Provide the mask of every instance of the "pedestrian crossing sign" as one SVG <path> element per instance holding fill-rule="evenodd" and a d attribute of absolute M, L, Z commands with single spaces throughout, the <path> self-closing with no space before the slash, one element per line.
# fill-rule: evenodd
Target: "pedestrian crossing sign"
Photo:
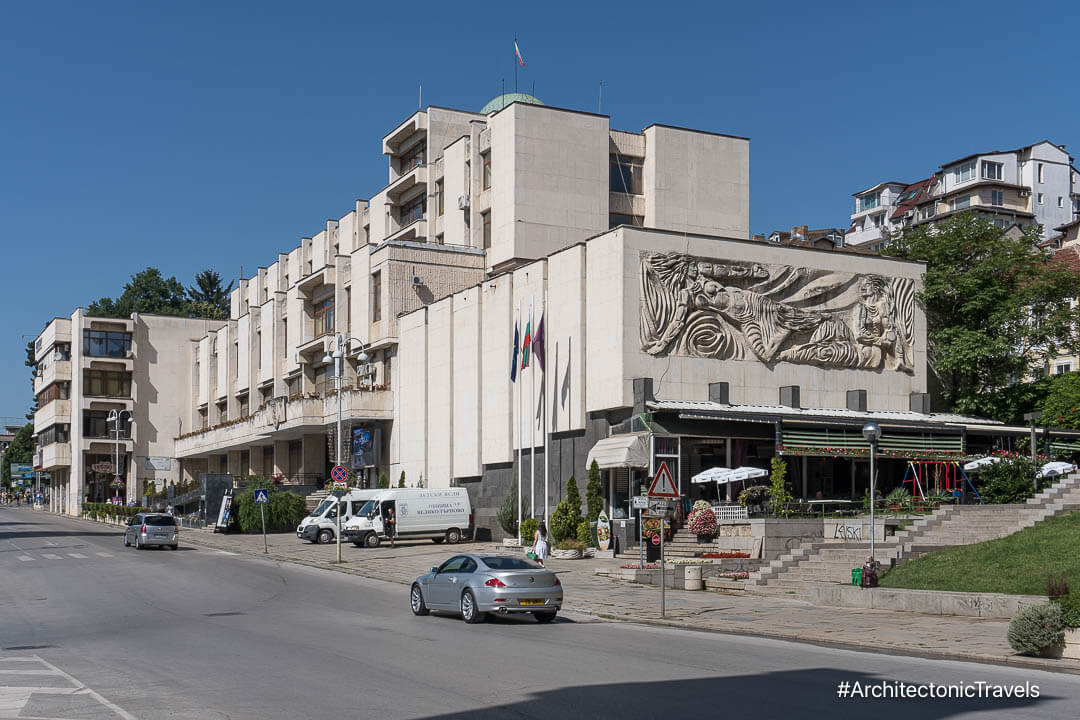
<path fill-rule="evenodd" d="M 666 462 L 661 462 L 650 486 L 648 490 L 647 495 L 654 497 L 676 498 L 680 496 Z"/>
<path fill-rule="evenodd" d="M 264 489 L 256 489 L 254 492 L 254 499 L 255 503 L 259 504 L 263 504 L 268 503 L 268 497 L 269 493 L 268 489 L 262 488 Z"/>

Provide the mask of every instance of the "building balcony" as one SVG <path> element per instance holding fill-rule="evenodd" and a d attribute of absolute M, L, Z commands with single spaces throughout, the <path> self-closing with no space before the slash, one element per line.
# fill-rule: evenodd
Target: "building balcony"
<path fill-rule="evenodd" d="M 116 442 L 115 433 L 108 436 L 96 437 L 83 437 L 80 444 L 82 451 L 96 454 L 115 453 L 116 447 Z M 120 437 L 120 454 L 132 454 L 134 451 L 134 441 L 130 438 Z"/>
<path fill-rule="evenodd" d="M 40 392 L 54 382 L 71 380 L 71 364 L 70 360 L 54 360 L 42 369 L 41 373 L 35 377 L 34 386 L 34 390 L 35 394 Z"/>
<path fill-rule="evenodd" d="M 39 459 L 40 465 L 35 465 L 35 470 L 50 471 L 57 469 L 70 467 L 71 463 L 71 447 L 69 443 L 53 443 L 39 449 L 35 459 Z"/>
<path fill-rule="evenodd" d="M 124 410 L 133 410 L 134 404 L 134 398 L 99 396 L 84 396 L 79 401 L 80 409 L 87 410 L 109 410 L 113 409 Z"/>
<path fill-rule="evenodd" d="M 408 241 L 425 242 L 427 237 L 427 218 L 421 218 L 403 227 L 387 237 L 383 242 Z"/>
<path fill-rule="evenodd" d="M 324 285 L 334 285 L 337 281 L 337 268 L 332 265 L 328 265 L 315 271 L 298 281 L 296 285 L 299 292 L 309 296 L 316 290 Z"/>
<path fill-rule="evenodd" d="M 80 355 L 80 363 L 79 367 L 82 369 L 104 369 L 132 371 L 134 359 L 134 349 L 125 355 L 121 356 L 100 356 Z"/>
<path fill-rule="evenodd" d="M 327 393 L 314 393 L 289 399 L 277 398 L 251 415 L 202 430 L 184 434 L 175 439 L 176 457 L 188 457 L 218 453 L 254 444 L 263 444 L 272 440 L 296 439 L 305 434 L 323 433 L 337 418 L 337 393 L 332 390 Z M 388 390 L 346 390 L 342 394 L 342 417 L 346 420 L 391 420 L 393 415 L 393 392 Z"/>
<path fill-rule="evenodd" d="M 71 401 L 68 399 L 58 399 L 52 401 L 38 409 L 34 416 L 34 432 L 38 433 L 57 423 L 70 424 L 71 420 Z"/>
<path fill-rule="evenodd" d="M 417 111 L 383 138 L 383 153 L 387 155 L 394 154 L 402 144 L 416 133 L 428 129 L 428 120 L 427 113 L 423 111 Z"/>
<path fill-rule="evenodd" d="M 386 188 L 386 196 L 395 202 L 407 192 L 420 185 L 427 185 L 429 174 L 429 169 L 427 165 L 419 165 L 404 173 Z"/>

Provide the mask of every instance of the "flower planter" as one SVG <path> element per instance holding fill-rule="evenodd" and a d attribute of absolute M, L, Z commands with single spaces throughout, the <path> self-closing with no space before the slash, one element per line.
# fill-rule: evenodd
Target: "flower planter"
<path fill-rule="evenodd" d="M 710 544 L 715 540 L 715 535 L 703 534 L 697 534 L 697 544 Z"/>
<path fill-rule="evenodd" d="M 551 551 L 551 557 L 558 559 L 571 560 L 576 559 L 580 559 L 582 555 L 581 551 L 576 549 L 562 550 L 556 549 Z"/>

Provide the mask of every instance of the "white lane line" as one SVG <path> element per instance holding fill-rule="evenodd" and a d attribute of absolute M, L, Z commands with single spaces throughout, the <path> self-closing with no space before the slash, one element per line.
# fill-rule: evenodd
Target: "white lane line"
<path fill-rule="evenodd" d="M 217 550 L 216 552 L 217 554 L 228 555 L 237 555 L 237 553 L 221 550 Z"/>
<path fill-rule="evenodd" d="M 115 556 L 111 554 L 103 552 L 97 552 L 96 555 L 103 558 L 111 558 Z"/>
<path fill-rule="evenodd" d="M 87 559 L 87 556 L 79 553 L 67 553 L 69 557 L 77 559 Z"/>
<path fill-rule="evenodd" d="M 87 687 L 74 677 L 37 656 L 36 657 L 44 664 L 51 668 L 77 686 L 81 689 L 74 691 L 78 694 L 86 693 L 110 709 L 125 720 L 137 720 L 137 718 L 110 701 L 98 693 Z"/>
<path fill-rule="evenodd" d="M 58 555 L 50 553 L 44 553 L 43 555 L 46 559 L 53 560 L 58 560 L 63 559 Z"/>
<path fill-rule="evenodd" d="M 20 555 L 22 556 L 18 556 L 18 559 L 23 562 L 31 561 L 34 559 L 30 556 L 26 555 Z"/>

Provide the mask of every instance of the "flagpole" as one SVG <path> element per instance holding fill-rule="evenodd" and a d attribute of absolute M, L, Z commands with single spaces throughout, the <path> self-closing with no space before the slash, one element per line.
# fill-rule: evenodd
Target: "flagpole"
<path fill-rule="evenodd" d="M 515 48 L 514 65 L 515 72 L 514 79 L 514 85 L 515 95 L 518 91 L 518 75 L 517 36 L 515 36 L 514 39 Z"/>
<path fill-rule="evenodd" d="M 518 405 L 517 409 L 518 415 L 518 467 L 517 500 L 517 517 L 518 535 L 519 547 L 523 544 L 521 532 L 522 514 L 522 488 L 523 478 L 522 467 L 521 434 L 522 430 L 521 421 L 521 384 L 520 371 L 517 372 Z M 518 361 L 516 352 L 513 357 L 514 368 L 515 370 Z M 520 321 L 520 302 L 517 308 L 517 320 Z M 515 344 L 517 341 L 517 332 L 518 324 L 515 322 Z"/>
<path fill-rule="evenodd" d="M 531 515 L 534 519 L 536 515 L 535 490 L 535 422 L 532 422 L 532 416 L 530 411 L 530 455 L 531 475 L 530 479 L 531 499 Z M 533 358 L 530 358 L 529 366 L 530 372 L 530 408 L 535 399 L 535 363 Z M 533 314 L 533 298 L 530 298 L 530 314 L 528 323 L 531 327 L 531 318 Z"/>
<path fill-rule="evenodd" d="M 544 376 L 542 386 L 542 393 L 545 397 L 541 399 L 541 411 L 543 424 L 544 460 L 544 488 L 545 492 L 544 505 L 545 524 L 549 518 L 549 477 L 550 467 L 548 433 L 546 406 L 546 394 L 548 389 L 546 378 L 546 367 L 543 368 Z M 547 322 L 546 313 L 547 290 L 545 286 L 543 297 L 542 312 L 542 322 Z M 546 346 L 548 334 L 547 329 L 543 328 L 545 367 L 546 365 Z"/>

